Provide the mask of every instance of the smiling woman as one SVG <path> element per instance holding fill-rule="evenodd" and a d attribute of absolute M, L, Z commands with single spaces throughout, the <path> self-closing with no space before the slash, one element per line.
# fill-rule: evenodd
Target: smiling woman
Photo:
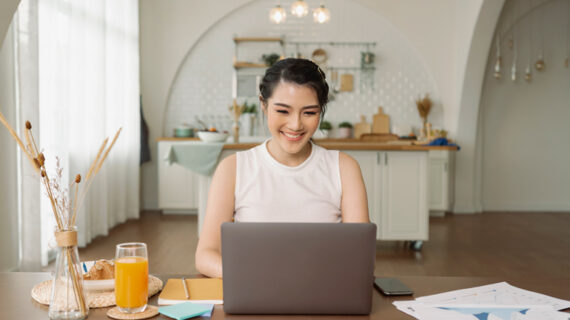
<path fill-rule="evenodd" d="M 261 145 L 225 158 L 219 165 L 214 175 L 209 193 L 204 224 L 196 252 L 196 267 L 202 274 L 212 277 L 222 277 L 221 243 L 220 228 L 222 223 L 234 220 L 238 222 L 369 222 L 366 192 L 358 163 L 348 155 L 334 150 L 327 150 L 312 143 L 311 138 L 317 129 L 324 113 L 327 101 L 328 89 L 324 73 L 312 61 L 301 59 L 284 59 L 267 70 L 260 86 L 260 99 L 271 137 Z"/>

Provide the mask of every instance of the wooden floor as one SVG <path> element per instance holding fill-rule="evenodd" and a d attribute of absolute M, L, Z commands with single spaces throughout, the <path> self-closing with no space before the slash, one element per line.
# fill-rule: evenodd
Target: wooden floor
<path fill-rule="evenodd" d="M 378 241 L 377 246 L 375 275 L 408 275 L 461 276 L 570 277 L 570 213 L 513 213 L 497 212 L 471 215 L 447 215 L 446 217 L 430 218 L 430 237 L 420 252 L 413 251 L 403 242 L 392 242 Z M 197 216 L 173 215 L 163 215 L 158 212 L 143 212 L 140 219 L 129 221 L 112 229 L 107 237 L 98 237 L 86 248 L 79 250 L 81 260 L 89 260 L 113 257 L 115 244 L 125 242 L 135 241 L 147 243 L 149 251 L 150 272 L 157 274 L 195 274 L 194 255 L 197 243 Z"/>

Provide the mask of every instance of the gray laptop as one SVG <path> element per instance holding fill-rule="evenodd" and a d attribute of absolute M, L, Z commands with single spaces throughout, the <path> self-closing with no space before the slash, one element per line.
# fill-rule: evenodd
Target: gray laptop
<path fill-rule="evenodd" d="M 222 244 L 224 312 L 232 314 L 369 314 L 371 310 L 374 276 L 376 233 L 376 225 L 371 223 L 358 224 L 354 223 L 224 223 L 221 228 Z"/>

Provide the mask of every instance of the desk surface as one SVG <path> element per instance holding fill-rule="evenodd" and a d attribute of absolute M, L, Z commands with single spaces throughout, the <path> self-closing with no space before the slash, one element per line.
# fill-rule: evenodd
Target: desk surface
<path fill-rule="evenodd" d="M 459 289 L 506 281 L 513 285 L 523 289 L 534 291 L 562 299 L 570 300 L 570 278 L 554 279 L 537 278 L 533 279 L 506 279 L 475 277 L 447 277 L 411 276 L 409 277 L 399 277 L 402 281 L 415 291 L 415 297 Z M 0 311 L 4 319 L 47 319 L 48 307 L 37 303 L 30 296 L 31 289 L 37 283 L 50 279 L 50 273 L 0 273 Z M 332 318 L 339 319 L 413 319 L 413 318 L 396 309 L 391 302 L 397 300 L 408 300 L 412 297 L 391 298 L 383 296 L 374 290 L 372 314 L 365 316 L 262 316 L 258 318 L 269 319 L 282 319 L 286 318 L 303 319 L 328 319 Z M 211 319 L 246 319 L 257 318 L 254 316 L 241 316 L 224 314 L 222 305 L 216 305 Z M 89 319 L 108 319 L 105 314 L 109 308 L 90 309 Z M 150 299 L 149 304 L 157 305 L 158 294 Z M 170 319 L 160 315 L 152 319 Z M 157 276 L 164 280 L 174 276 Z"/>

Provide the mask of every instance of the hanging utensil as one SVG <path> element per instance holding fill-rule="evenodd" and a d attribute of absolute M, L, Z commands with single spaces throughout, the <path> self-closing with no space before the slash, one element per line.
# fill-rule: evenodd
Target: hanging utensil
<path fill-rule="evenodd" d="M 496 62 L 494 68 L 494 76 L 496 79 L 500 79 L 501 77 L 501 69 L 502 61 L 500 45 L 500 37 L 497 33 L 496 42 Z"/>
<path fill-rule="evenodd" d="M 511 79 L 514 83 L 517 79 L 517 64 L 518 56 L 517 43 L 515 43 L 514 46 L 514 53 L 513 60 L 511 68 Z"/>

